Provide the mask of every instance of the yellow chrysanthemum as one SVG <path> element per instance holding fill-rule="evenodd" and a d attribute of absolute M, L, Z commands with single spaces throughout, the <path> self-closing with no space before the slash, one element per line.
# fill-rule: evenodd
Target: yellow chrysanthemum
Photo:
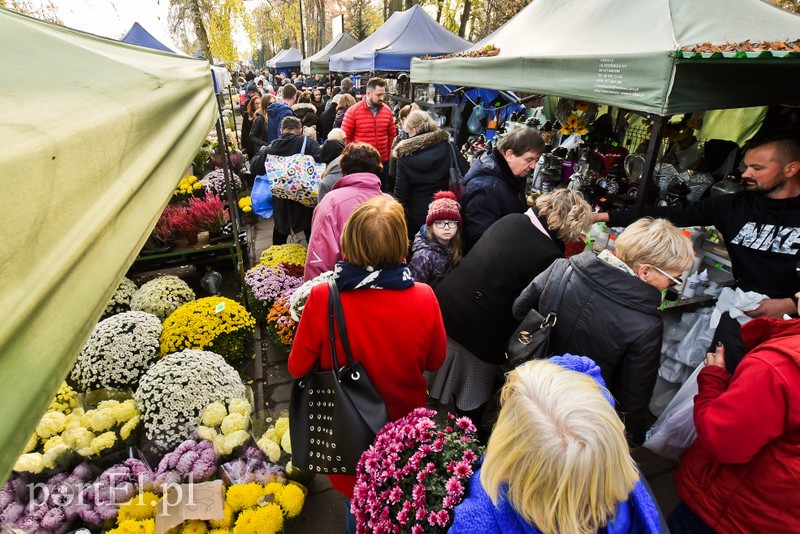
<path fill-rule="evenodd" d="M 140 415 L 140 413 L 135 402 L 132 398 L 127 400 L 118 404 L 112 408 L 112 414 L 117 424 L 121 425 Z"/>
<path fill-rule="evenodd" d="M 238 431 L 247 430 L 249 427 L 249 419 L 240 413 L 229 413 L 223 420 L 220 426 L 222 433 L 227 435 Z"/>
<path fill-rule="evenodd" d="M 107 531 L 107 534 L 155 534 L 155 524 L 154 519 L 148 519 L 139 521 L 130 519 L 128 520 L 120 521 L 117 528 Z"/>
<path fill-rule="evenodd" d="M 183 524 L 180 531 L 180 534 L 207 534 L 208 530 L 205 521 L 196 520 L 192 520 Z"/>
<path fill-rule="evenodd" d="M 218 435 L 217 431 L 213 428 L 201 425 L 197 427 L 197 434 L 200 439 L 207 441 L 214 442 Z"/>
<path fill-rule="evenodd" d="M 54 468 L 61 458 L 66 454 L 70 452 L 70 448 L 59 438 L 57 442 L 50 446 L 48 450 L 43 455 L 43 463 L 46 468 Z"/>
<path fill-rule="evenodd" d="M 229 413 L 236 413 L 240 414 L 248 419 L 252 412 L 252 407 L 249 401 L 244 398 L 233 398 L 229 403 Z"/>
<path fill-rule="evenodd" d="M 292 454 L 291 440 L 289 431 L 285 432 L 281 440 L 281 446 L 288 454 Z"/>
<path fill-rule="evenodd" d="M 288 263 L 300 265 L 304 265 L 306 257 L 306 248 L 299 244 L 287 244 L 283 245 L 274 245 L 265 250 L 260 257 L 260 263 L 269 266 L 276 266 L 282 263 Z"/>
<path fill-rule="evenodd" d="M 65 382 L 63 382 L 53 399 L 48 409 L 50 411 L 60 411 L 66 414 L 70 413 L 77 403 L 77 392 Z"/>
<path fill-rule="evenodd" d="M 272 440 L 265 437 L 263 437 L 256 443 L 262 451 L 273 464 L 277 464 L 280 459 L 281 453 L 280 446 Z"/>
<path fill-rule="evenodd" d="M 62 436 L 58 435 L 52 437 L 45 441 L 43 447 L 43 451 L 45 454 L 49 452 L 55 448 L 63 445 L 68 448 Z"/>
<path fill-rule="evenodd" d="M 109 407 L 101 409 L 89 410 L 81 417 L 81 424 L 90 430 L 97 432 L 103 432 L 108 430 L 116 424 L 116 420 L 113 415 L 113 410 Z"/>
<path fill-rule="evenodd" d="M 264 487 L 263 494 L 266 495 L 273 495 L 276 500 L 281 496 L 284 489 L 286 485 L 277 482 L 273 482 L 268 484 Z"/>
<path fill-rule="evenodd" d="M 39 473 L 45 468 L 44 456 L 40 453 L 29 453 L 19 456 L 12 470 L 18 472 Z"/>
<path fill-rule="evenodd" d="M 298 516 L 302 510 L 305 499 L 305 494 L 302 489 L 294 484 L 287 484 L 281 493 L 276 499 L 278 503 L 286 512 L 287 517 L 292 518 Z"/>
<path fill-rule="evenodd" d="M 283 525 L 283 515 L 280 507 L 275 504 L 271 503 L 265 506 L 254 509 L 246 510 L 239 515 L 233 530 L 234 534 L 271 534 L 279 532 Z"/>
<path fill-rule="evenodd" d="M 66 416 L 63 412 L 57 411 L 50 411 L 43 415 L 36 428 L 36 432 L 43 440 L 60 433 L 64 430 L 65 426 Z"/>
<path fill-rule="evenodd" d="M 77 424 L 68 426 L 66 430 L 62 433 L 62 437 L 67 445 L 74 450 L 78 451 L 82 449 L 89 448 L 93 439 L 97 436 L 96 435 L 84 427 Z"/>
<path fill-rule="evenodd" d="M 157 507 L 160 497 L 152 492 L 144 492 L 133 497 L 119 508 L 118 517 L 119 521 L 128 520 L 137 520 L 137 521 L 154 518 L 157 512 Z"/>
<path fill-rule="evenodd" d="M 113 447 L 116 442 L 117 438 L 116 434 L 110 431 L 99 435 L 93 439 L 90 445 L 90 448 L 93 456 L 105 450 Z"/>
<path fill-rule="evenodd" d="M 38 435 L 34 432 L 30 437 L 28 441 L 25 446 L 23 453 L 28 453 L 34 450 L 39 443 L 39 439 Z"/>
<path fill-rule="evenodd" d="M 231 534 L 232 530 L 228 528 L 213 528 L 208 531 L 208 534 Z"/>
<path fill-rule="evenodd" d="M 221 529 L 225 530 L 229 529 L 233 526 L 234 522 L 234 512 L 230 505 L 226 502 L 224 506 L 224 512 L 225 516 L 224 519 L 218 520 L 210 520 L 209 525 L 215 529 Z"/>
<path fill-rule="evenodd" d="M 277 442 L 280 442 L 285 432 L 289 431 L 289 421 L 288 417 L 280 417 L 275 424 L 275 432 L 276 436 L 275 437 Z"/>
<path fill-rule="evenodd" d="M 127 440 L 130 436 L 132 432 L 139 424 L 141 419 L 141 415 L 135 415 L 123 425 L 120 429 L 119 433 L 122 440 Z"/>
<path fill-rule="evenodd" d="M 216 401 L 208 405 L 203 411 L 201 415 L 201 421 L 203 425 L 210 427 L 217 427 L 221 425 L 223 420 L 227 414 L 227 409 L 223 403 Z"/>
<path fill-rule="evenodd" d="M 226 494 L 226 502 L 234 512 L 238 512 L 242 510 L 256 506 L 259 500 L 264 494 L 264 489 L 261 485 L 254 483 L 249 483 L 245 484 L 240 484 L 229 487 Z"/>

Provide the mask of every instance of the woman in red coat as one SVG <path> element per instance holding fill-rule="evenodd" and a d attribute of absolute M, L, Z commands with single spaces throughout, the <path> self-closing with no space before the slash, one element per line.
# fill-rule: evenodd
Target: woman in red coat
<path fill-rule="evenodd" d="M 354 359 L 360 361 L 385 403 L 390 420 L 400 419 L 417 407 L 427 407 L 427 390 L 424 372 L 437 370 L 445 360 L 446 336 L 437 299 L 428 284 L 415 283 L 403 260 L 409 247 L 403 207 L 397 201 L 378 195 L 356 208 L 345 225 L 341 239 L 341 249 L 344 261 L 335 264 L 335 278 L 341 297 L 347 331 Z M 299 324 L 288 363 L 289 372 L 296 377 L 303 377 L 317 364 L 321 370 L 330 370 L 331 356 L 328 335 L 328 302 L 329 290 L 327 284 L 320 284 L 312 288 Z M 347 498 L 347 527 L 350 532 L 355 532 L 355 521 L 349 510 L 355 481 L 355 476 L 330 475 L 331 484 Z M 343 348 L 338 348 L 340 366 L 346 364 Z"/>
<path fill-rule="evenodd" d="M 741 331 L 747 354 L 731 377 L 725 368 L 723 347 L 707 355 L 705 368 L 698 375 L 699 392 L 695 398 L 694 417 L 698 437 L 682 458 L 676 477 L 676 489 L 682 501 L 668 519 L 671 532 L 716 533 L 800 532 L 800 388 L 800 321 L 759 318 L 745 324 Z"/>

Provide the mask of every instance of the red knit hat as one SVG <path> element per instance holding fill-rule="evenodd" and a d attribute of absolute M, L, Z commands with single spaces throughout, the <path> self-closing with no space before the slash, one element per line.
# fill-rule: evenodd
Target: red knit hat
<path fill-rule="evenodd" d="M 426 220 L 426 225 L 429 226 L 439 220 L 452 220 L 460 222 L 462 221 L 460 213 L 460 204 L 457 202 L 455 194 L 449 191 L 440 191 L 434 195 L 434 201 L 429 204 L 428 214 Z"/>

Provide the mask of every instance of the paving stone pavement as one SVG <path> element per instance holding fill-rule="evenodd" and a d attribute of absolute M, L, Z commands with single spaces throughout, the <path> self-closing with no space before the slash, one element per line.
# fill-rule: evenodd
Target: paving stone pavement
<path fill-rule="evenodd" d="M 332 487 L 326 476 L 316 476 L 308 486 L 309 494 L 303 511 L 296 521 L 289 526 L 288 532 L 300 534 L 341 533 L 346 532 L 344 520 L 345 501 L 343 496 Z M 266 404 L 270 415 L 279 416 L 283 411 L 287 411 L 292 378 L 289 374 L 286 365 L 288 354 L 279 349 L 262 334 L 260 345 L 265 377 L 264 386 Z M 674 508 L 678 501 L 673 482 L 677 462 L 664 459 L 644 448 L 638 448 L 633 452 L 633 456 L 647 480 L 665 516 Z M 259 260 L 261 252 L 272 245 L 272 220 L 260 219 L 258 223 L 249 225 L 248 230 L 249 250 L 249 265 L 255 265 Z M 290 242 L 306 243 L 302 233 L 291 237 Z"/>

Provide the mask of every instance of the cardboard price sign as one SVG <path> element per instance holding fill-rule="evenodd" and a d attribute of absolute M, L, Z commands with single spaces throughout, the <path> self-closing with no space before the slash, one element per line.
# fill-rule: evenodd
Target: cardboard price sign
<path fill-rule="evenodd" d="M 208 482 L 191 484 L 169 485 L 162 499 L 159 503 L 155 521 L 155 534 L 161 534 L 188 520 L 224 520 L 224 488 L 221 480 Z"/>

